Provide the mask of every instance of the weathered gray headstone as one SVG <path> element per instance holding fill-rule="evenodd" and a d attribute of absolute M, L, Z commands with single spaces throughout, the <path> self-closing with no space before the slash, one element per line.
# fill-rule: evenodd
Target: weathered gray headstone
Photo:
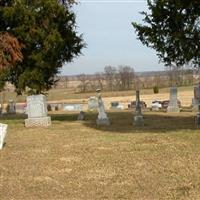
<path fill-rule="evenodd" d="M 100 89 L 97 90 L 98 96 L 98 117 L 96 121 L 97 125 L 101 126 L 102 125 L 108 126 L 110 125 L 110 121 L 106 113 L 105 114 L 105 109 L 103 101 L 101 97 Z"/>
<path fill-rule="evenodd" d="M 136 102 L 135 113 L 134 120 L 133 124 L 136 126 L 142 126 L 144 125 L 144 121 L 141 109 L 140 98 L 139 90 L 137 90 L 136 93 Z"/>
<path fill-rule="evenodd" d="M 198 112 L 199 111 L 198 108 L 199 110 L 200 100 L 200 85 L 196 85 L 198 86 L 194 86 L 194 98 L 192 99 L 192 103 L 193 109 L 191 109 L 195 112 Z"/>
<path fill-rule="evenodd" d="M 80 112 L 78 116 L 77 120 L 81 121 L 85 119 L 85 112 L 81 111 Z"/>
<path fill-rule="evenodd" d="M 8 125 L 6 124 L 4 124 L 0 123 L 0 151 L 3 147 L 4 143 L 6 134 L 7 134 L 7 129 Z"/>
<path fill-rule="evenodd" d="M 97 98 L 92 96 L 92 98 L 91 96 L 88 100 L 88 110 L 93 111 L 93 110 L 97 110 L 98 106 L 98 99 Z"/>
<path fill-rule="evenodd" d="M 170 90 L 170 99 L 169 104 L 167 108 L 167 112 L 179 113 L 180 111 L 179 104 L 178 106 L 177 93 L 177 87 L 171 87 Z"/>
<path fill-rule="evenodd" d="M 7 112 L 10 114 L 15 114 L 16 112 L 16 106 L 13 100 L 9 100 L 8 104 L 8 108 Z"/>
<path fill-rule="evenodd" d="M 114 101 L 116 102 L 111 102 L 111 109 L 118 109 L 119 103 L 120 102 Z"/>
<path fill-rule="evenodd" d="M 41 94 L 40 95 L 36 95 L 28 96 L 27 99 L 27 109 L 28 119 L 25 120 L 25 125 L 26 127 L 41 126 L 46 126 L 44 127 L 51 125 L 51 119 L 48 115 L 47 117 L 47 109 L 46 96 L 45 96 Z"/>

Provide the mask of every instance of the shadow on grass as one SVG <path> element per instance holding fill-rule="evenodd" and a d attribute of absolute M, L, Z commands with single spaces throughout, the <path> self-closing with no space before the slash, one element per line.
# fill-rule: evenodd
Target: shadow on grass
<path fill-rule="evenodd" d="M 97 126 L 96 123 L 97 113 L 86 113 L 85 120 L 80 122 L 84 125 L 84 126 L 98 130 L 107 131 L 107 132 L 126 133 L 142 132 L 163 133 L 179 130 L 195 130 L 197 129 L 194 122 L 194 115 L 191 114 L 193 113 L 182 113 L 174 115 L 172 113 L 171 115 L 166 113 L 156 113 L 148 112 L 144 113 L 144 126 L 142 127 L 135 127 L 133 124 L 133 113 L 129 111 L 125 112 L 124 111 L 122 112 L 110 112 L 109 111 L 108 116 L 111 121 L 111 125 L 109 126 Z M 53 121 L 77 121 L 77 116 L 79 115 L 74 113 L 72 114 L 52 114 L 51 116 Z"/>
<path fill-rule="evenodd" d="M 197 129 L 194 122 L 194 114 L 188 112 L 184 113 L 176 114 L 176 115 L 164 113 L 159 113 L 148 112 L 144 113 L 144 127 L 135 127 L 133 124 L 133 112 L 127 111 L 120 112 L 108 112 L 108 116 L 111 121 L 111 126 L 96 126 L 97 113 L 86 113 L 84 121 L 80 121 L 83 125 L 83 126 L 94 129 L 108 132 L 123 133 L 136 133 L 140 132 L 145 133 L 145 132 L 160 133 L 164 133 L 174 131 L 183 130 L 195 130 Z M 52 121 L 69 122 L 77 122 L 78 113 L 63 113 L 59 114 L 55 113 L 50 114 Z M 0 121 L 3 123 L 14 124 L 20 123 L 24 123 L 24 119 L 28 116 L 24 114 L 17 114 L 15 115 L 4 115 L 0 117 Z"/>
<path fill-rule="evenodd" d="M 22 114 L 16 113 L 18 114 L 6 114 L 0 115 L 0 122 L 8 124 L 24 124 L 24 119 L 28 118 L 27 117 L 27 116 L 26 114 Z"/>

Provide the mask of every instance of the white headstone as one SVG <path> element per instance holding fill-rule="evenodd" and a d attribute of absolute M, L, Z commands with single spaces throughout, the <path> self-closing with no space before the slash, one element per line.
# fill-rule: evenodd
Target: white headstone
<path fill-rule="evenodd" d="M 26 127 L 39 126 L 47 126 L 51 125 L 51 118 L 47 116 L 47 109 L 46 96 L 45 96 L 41 94 L 40 95 L 36 95 L 28 96 L 27 99 L 27 110 L 26 110 L 28 115 L 28 119 L 25 120 L 25 125 Z"/>
<path fill-rule="evenodd" d="M 88 110 L 97 110 L 98 106 L 98 101 L 96 97 L 92 96 L 88 99 Z"/>
<path fill-rule="evenodd" d="M 106 126 L 110 125 L 110 124 L 109 117 L 108 119 L 106 112 L 105 114 L 105 109 L 103 101 L 101 97 L 101 95 L 99 92 L 98 101 L 98 115 L 97 122 L 96 120 L 97 125 L 106 125 Z"/>
<path fill-rule="evenodd" d="M 5 137 L 7 133 L 7 129 L 8 125 L 6 124 L 4 124 L 0 123 L 0 150 L 3 148 Z"/>

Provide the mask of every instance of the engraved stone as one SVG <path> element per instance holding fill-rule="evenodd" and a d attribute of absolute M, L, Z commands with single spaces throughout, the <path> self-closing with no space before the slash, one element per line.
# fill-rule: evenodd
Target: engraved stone
<path fill-rule="evenodd" d="M 103 101 L 101 97 L 100 89 L 97 90 L 98 96 L 98 117 L 96 121 L 97 125 L 101 126 L 102 125 L 109 126 L 110 124 L 109 117 L 108 119 L 106 112 L 105 114 L 105 109 Z"/>
<path fill-rule="evenodd" d="M 167 108 L 167 112 L 179 113 L 180 111 L 179 104 L 178 106 L 177 93 L 177 87 L 171 87 L 170 90 L 170 99 L 169 104 Z"/>
<path fill-rule="evenodd" d="M 7 133 L 7 129 L 8 125 L 6 124 L 4 124 L 0 123 L 0 150 L 3 148 L 5 137 Z"/>
<path fill-rule="evenodd" d="M 85 116 L 85 112 L 81 111 L 78 116 L 77 120 L 81 121 L 84 120 Z"/>
<path fill-rule="evenodd" d="M 28 119 L 25 120 L 25 125 L 26 127 L 39 126 L 47 126 L 51 125 L 51 118 L 47 116 L 47 107 L 46 98 L 45 96 L 41 94 L 42 95 L 36 95 L 28 96 L 27 99 L 27 109 Z"/>
<path fill-rule="evenodd" d="M 88 100 L 88 110 L 93 111 L 93 110 L 97 110 L 98 106 L 98 101 L 96 97 L 91 96 Z"/>
<path fill-rule="evenodd" d="M 138 126 L 143 126 L 144 124 L 143 116 L 142 113 L 141 108 L 140 97 L 139 90 L 137 90 L 136 93 L 136 102 L 135 113 L 133 125 Z"/>
<path fill-rule="evenodd" d="M 16 112 L 16 106 L 13 100 L 9 100 L 8 105 L 7 112 L 10 114 L 15 114 Z"/>

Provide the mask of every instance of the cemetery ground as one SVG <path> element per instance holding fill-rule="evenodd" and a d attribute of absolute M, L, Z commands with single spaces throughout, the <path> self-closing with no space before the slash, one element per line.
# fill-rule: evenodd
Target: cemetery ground
<path fill-rule="evenodd" d="M 129 199 L 145 200 L 168 199 L 181 199 L 188 200 L 195 199 L 200 199 L 200 130 L 196 129 L 194 125 L 194 119 L 195 113 L 187 112 L 182 112 L 178 114 L 169 114 L 162 112 L 144 112 L 145 126 L 136 128 L 132 125 L 133 117 L 133 111 L 109 111 L 108 115 L 112 122 L 112 125 L 108 127 L 96 127 L 96 121 L 97 113 L 91 113 L 87 112 L 85 121 L 77 121 L 77 113 L 52 112 L 52 126 L 48 128 L 24 128 L 24 115 L 10 116 L 4 116 L 0 121 L 9 125 L 6 143 L 3 149 L 0 153 L 0 199 L 36 200 L 41 199 L 55 200 L 60 199 L 81 200 L 86 199 L 90 200 L 103 199 Z"/>

